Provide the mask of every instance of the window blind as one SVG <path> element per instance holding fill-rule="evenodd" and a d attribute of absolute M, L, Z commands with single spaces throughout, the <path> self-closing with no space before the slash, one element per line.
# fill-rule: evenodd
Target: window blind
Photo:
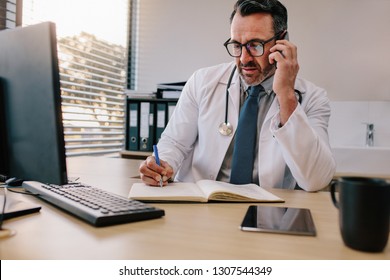
<path fill-rule="evenodd" d="M 125 107 L 125 100 L 124 89 L 126 81 L 125 60 L 126 49 L 119 45 L 115 45 L 98 39 L 94 36 L 83 31 L 79 36 L 58 38 L 58 52 L 60 75 L 64 130 L 67 156 L 73 156 L 91 154 L 99 154 L 116 153 L 123 149 L 124 141 Z"/>
<path fill-rule="evenodd" d="M 124 91 L 127 79 L 126 74 L 131 72 L 127 66 L 127 57 L 133 51 L 125 46 L 117 45 L 100 39 L 86 32 L 82 32 L 78 35 L 57 37 L 61 90 L 66 156 L 73 156 L 93 154 L 116 154 L 124 148 L 125 135 L 125 96 Z M 0 29 L 13 28 L 21 24 L 23 19 L 23 25 L 28 25 L 54 19 L 48 18 L 40 18 L 40 10 L 48 8 L 39 1 L 29 0 L 1 0 L 0 5 Z M 127 26 L 128 34 L 121 32 L 125 39 L 131 32 L 131 0 L 114 0 L 109 5 L 119 5 L 120 9 L 126 16 L 122 24 Z M 105 25 L 114 27 L 108 16 Z M 94 20 L 85 13 L 85 21 Z M 96 5 L 101 4 L 94 1 Z"/>
<path fill-rule="evenodd" d="M 125 135 L 125 97 L 124 90 L 126 86 L 127 58 L 127 44 L 126 40 L 129 27 L 129 18 L 130 0 L 96 1 L 87 0 L 73 1 L 58 1 L 57 5 L 38 0 L 24 0 L 24 8 L 23 25 L 29 25 L 44 21 L 54 21 L 57 26 L 57 44 L 60 78 L 61 94 L 66 156 L 94 155 L 113 154 L 118 155 L 124 147 Z M 64 19 L 61 15 L 70 9 L 74 9 L 74 15 Z M 98 32 L 109 28 L 115 36 L 108 36 Z M 113 37 L 117 41 L 122 41 L 125 43 L 114 43 L 110 41 Z M 82 18 L 87 24 L 75 24 Z M 70 26 L 72 30 L 63 30 Z M 118 36 L 122 36 L 123 40 L 118 40 Z M 62 7 L 64 11 L 57 11 Z M 73 27 L 80 25 L 79 29 Z M 113 15 L 112 10 L 117 11 Z"/>

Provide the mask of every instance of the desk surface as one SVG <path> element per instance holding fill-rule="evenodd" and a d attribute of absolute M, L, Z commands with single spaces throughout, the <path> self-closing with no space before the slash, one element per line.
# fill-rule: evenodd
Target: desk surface
<path fill-rule="evenodd" d="M 163 218 L 101 228 L 95 228 L 34 197 L 8 193 L 18 199 L 31 201 L 43 205 L 39 213 L 4 221 L 4 227 L 16 230 L 16 235 L 6 239 L 0 239 L 0 259 L 124 259 L 219 259 L 298 259 L 390 259 L 390 246 L 388 245 L 383 253 L 366 253 L 350 249 L 344 245 L 339 231 L 337 211 L 333 205 L 328 192 L 309 193 L 302 191 L 271 189 L 272 192 L 286 200 L 283 206 L 310 208 L 317 230 L 317 237 L 286 235 L 267 233 L 244 232 L 238 229 L 249 203 L 175 204 L 174 203 L 154 204 L 165 210 L 166 214 Z M 82 182 L 94 185 L 124 196 L 127 196 L 133 182 L 137 181 L 139 161 L 118 158 L 90 157 L 68 158 L 68 174 L 72 177 L 79 177 Z M 277 203 L 268 205 L 282 205 Z"/>

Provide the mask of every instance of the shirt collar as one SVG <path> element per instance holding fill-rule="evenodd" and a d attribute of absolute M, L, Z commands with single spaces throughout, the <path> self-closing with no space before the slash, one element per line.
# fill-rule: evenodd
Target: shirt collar
<path fill-rule="evenodd" d="M 263 87 L 265 91 L 268 96 L 272 94 L 270 93 L 273 93 L 273 88 L 272 90 L 273 85 L 274 75 L 272 75 L 272 76 L 268 78 L 260 84 L 263 86 Z"/>
<path fill-rule="evenodd" d="M 261 83 L 265 91 L 268 96 L 272 94 L 273 92 L 272 86 L 273 86 L 274 75 L 273 75 L 269 77 Z M 241 81 L 243 92 L 247 92 L 247 91 L 249 87 L 245 82 L 244 80 L 240 78 L 241 80 Z"/>

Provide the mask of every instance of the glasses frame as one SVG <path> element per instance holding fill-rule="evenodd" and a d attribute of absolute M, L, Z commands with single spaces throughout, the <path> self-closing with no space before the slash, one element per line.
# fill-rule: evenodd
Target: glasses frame
<path fill-rule="evenodd" d="M 230 38 L 223 44 L 225 47 L 228 53 L 231 57 L 241 57 L 242 53 L 242 47 L 246 47 L 245 48 L 250 56 L 255 57 L 259 57 L 263 55 L 264 53 L 264 45 L 272 41 L 281 35 L 285 31 L 280 31 L 282 32 L 279 32 L 271 38 L 265 41 L 263 41 L 258 39 L 254 39 L 242 44 L 238 42 L 234 41 L 229 41 L 232 39 Z M 254 42 L 259 43 L 262 45 L 262 53 L 259 55 L 253 55 L 250 50 L 249 45 Z M 240 50 L 241 50 L 239 55 L 232 55 L 229 50 L 227 46 L 231 44 L 235 44 L 240 45 Z"/>

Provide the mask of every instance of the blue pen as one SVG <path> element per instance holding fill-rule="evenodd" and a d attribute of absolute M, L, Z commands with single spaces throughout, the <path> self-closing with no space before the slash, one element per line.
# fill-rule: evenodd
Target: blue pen
<path fill-rule="evenodd" d="M 153 149 L 156 160 L 156 163 L 160 166 L 161 166 L 159 157 L 157 145 L 153 145 Z M 162 176 L 161 175 L 160 181 L 159 183 L 160 187 L 164 187 L 163 186 Z"/>

